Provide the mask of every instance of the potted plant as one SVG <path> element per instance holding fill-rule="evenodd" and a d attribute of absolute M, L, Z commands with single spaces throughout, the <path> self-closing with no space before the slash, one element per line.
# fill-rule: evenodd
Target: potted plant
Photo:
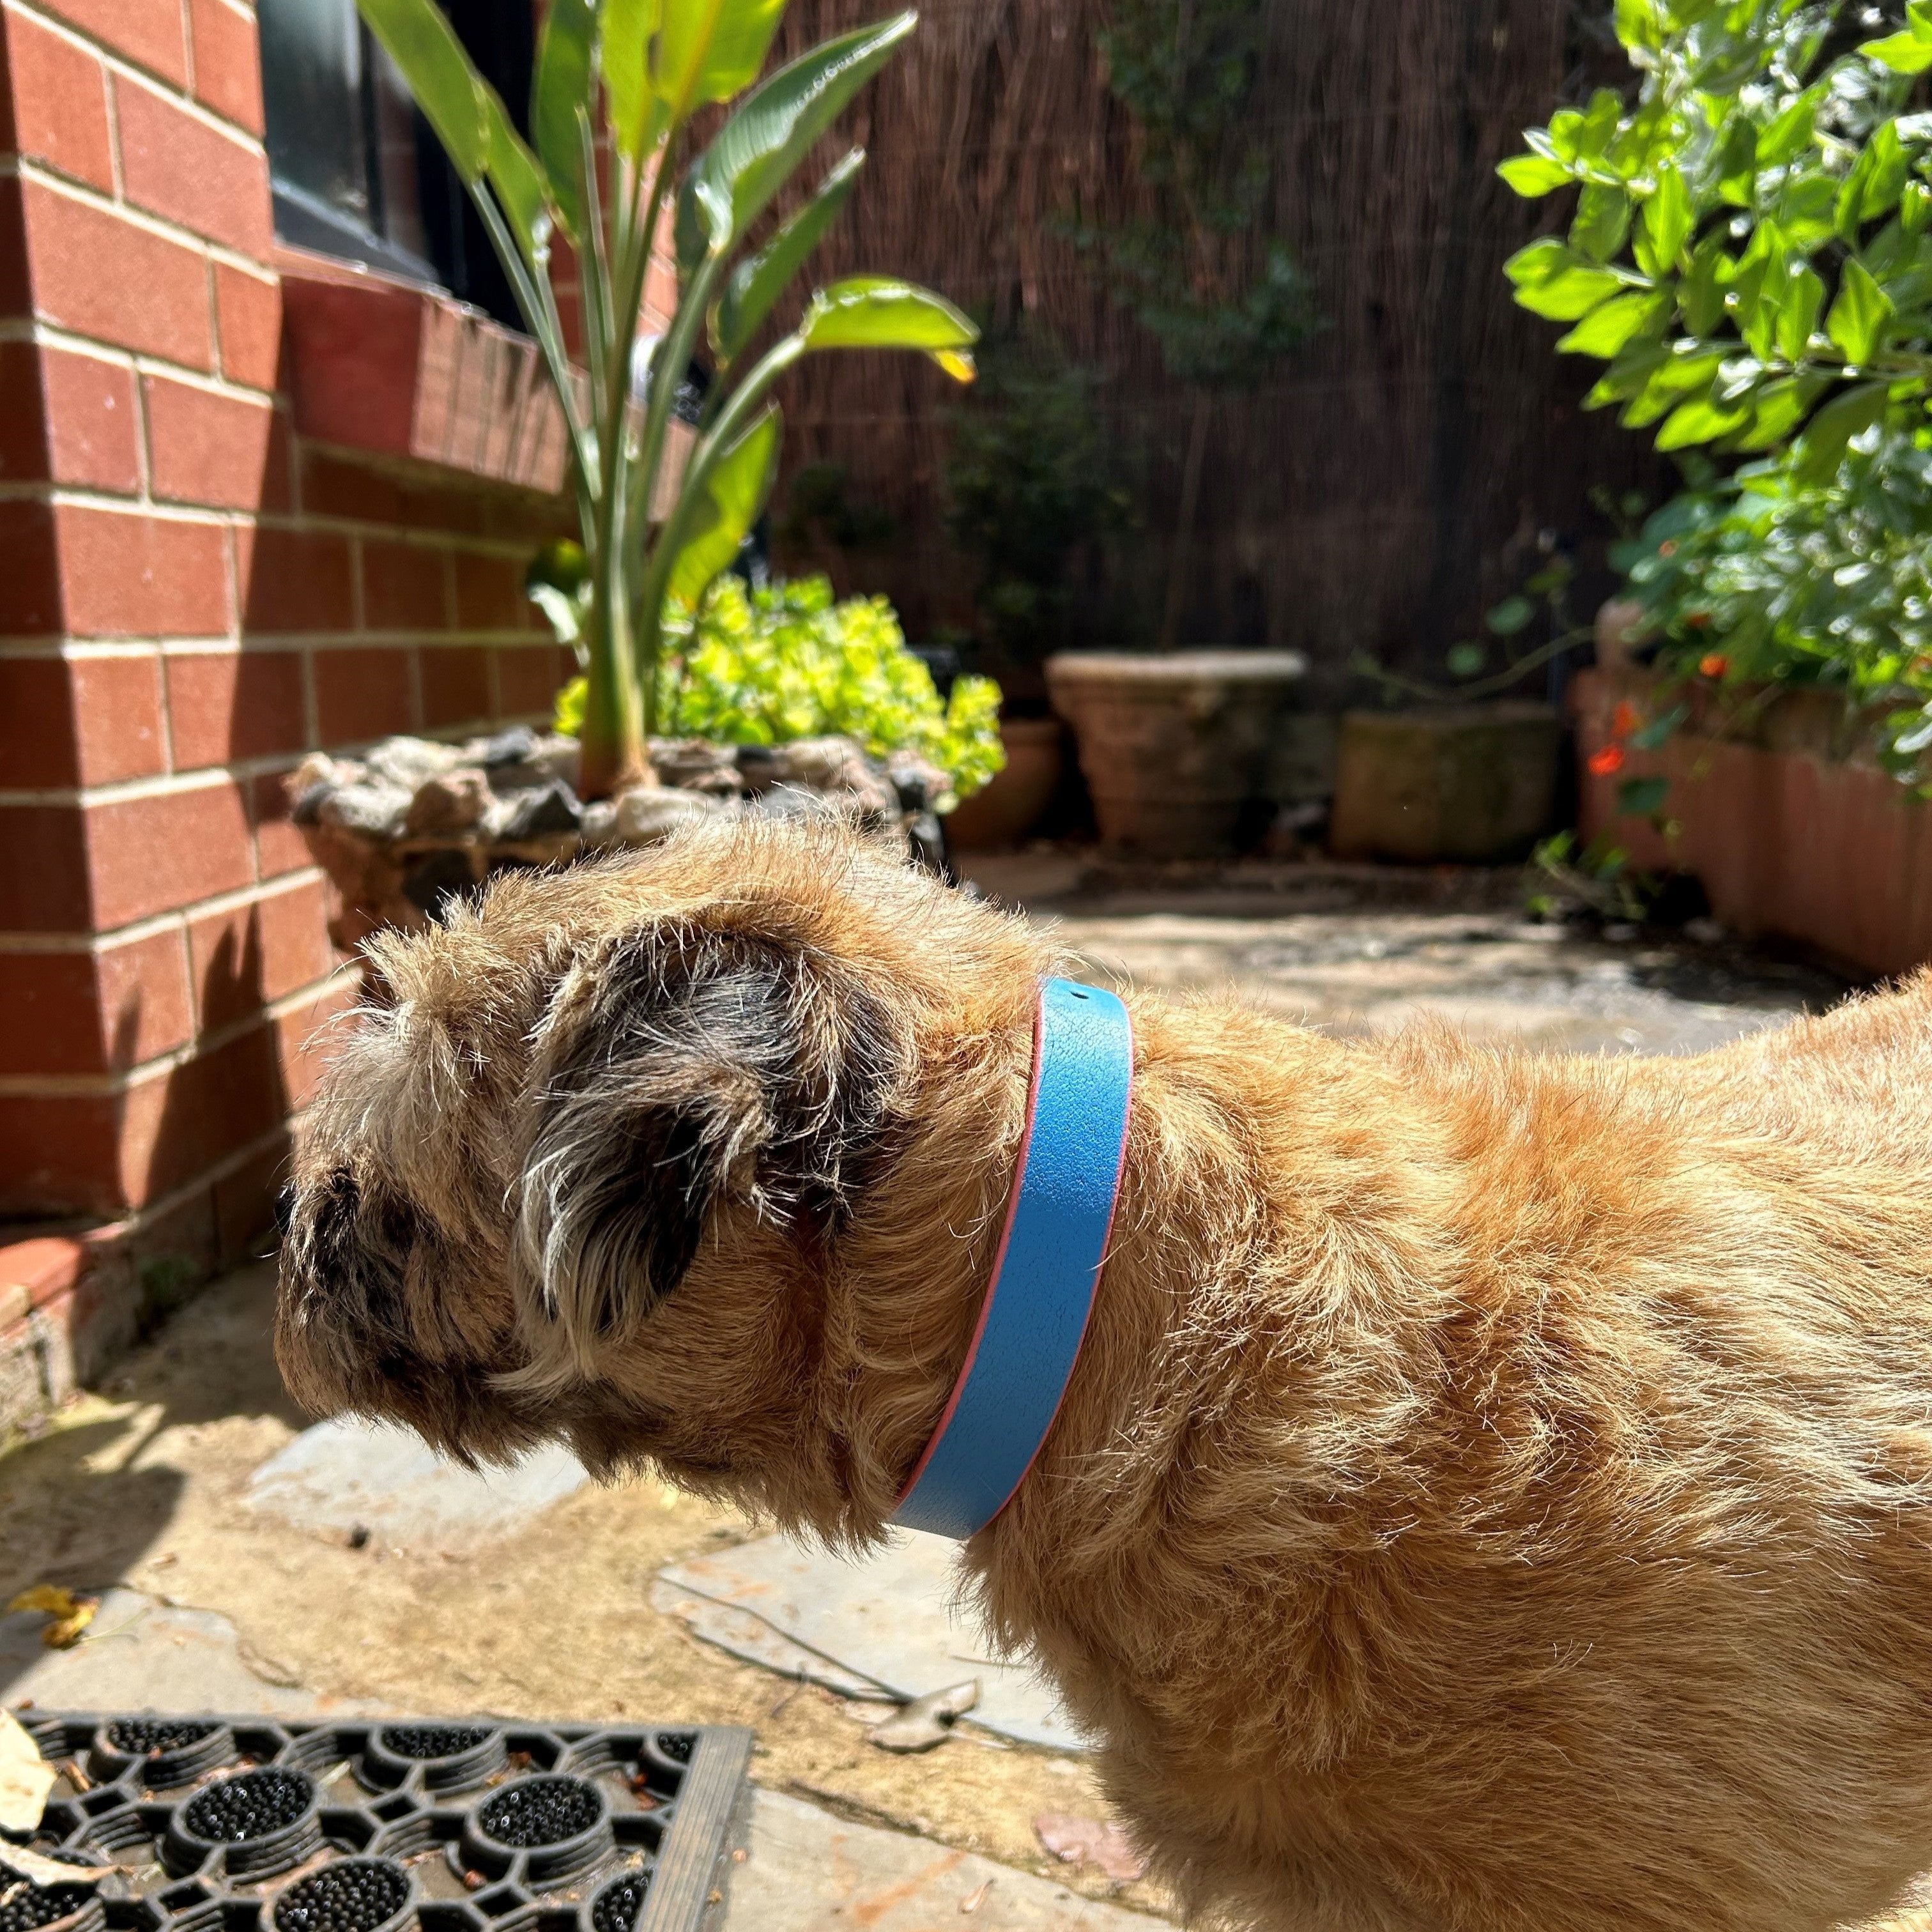
<path fill-rule="evenodd" d="M 763 513 L 777 470 L 783 421 L 772 392 L 806 355 L 881 346 L 922 351 L 957 380 L 970 380 L 976 327 L 938 296 L 888 276 L 852 277 L 812 293 L 790 328 L 772 325 L 780 302 L 854 188 L 864 154 L 850 152 L 782 219 L 772 205 L 849 102 L 915 29 L 912 12 L 840 35 L 758 80 L 784 0 L 550 0 L 539 42 L 526 145 L 433 0 L 358 0 L 364 20 L 396 63 L 475 202 L 541 353 L 566 429 L 568 479 L 581 538 L 540 559 L 530 589 L 584 666 L 567 738 L 538 741 L 527 733 L 455 747 L 398 740 L 357 761 L 311 760 L 297 776 L 297 817 L 341 892 L 350 927 L 375 917 L 419 918 L 496 864 L 550 862 L 606 836 L 644 837 L 733 788 L 722 778 L 663 785 L 652 754 L 692 700 L 683 687 L 730 610 L 712 616 L 712 591 Z M 848 743 L 820 790 L 855 792 L 918 818 L 986 776 L 998 754 L 964 754 L 969 770 L 943 772 L 919 754 L 946 714 L 892 626 L 902 744 Z M 550 250 L 560 236 L 574 250 L 582 290 L 583 368 L 573 364 L 550 282 Z M 640 338 L 644 290 L 654 249 L 667 231 L 674 243 L 679 294 L 662 338 Z M 984 715 L 998 696 L 971 682 L 953 694 L 956 721 Z M 701 346 L 710 365 L 701 399 L 686 380 Z M 904 797 L 881 752 L 898 755 Z M 692 136 L 700 121 L 716 130 L 700 148 Z M 736 766 L 729 746 L 711 764 Z M 704 760 L 677 758 L 686 778 Z M 668 789 L 681 800 L 632 798 Z"/>
<path fill-rule="evenodd" d="M 1307 284 L 1265 224 L 1270 172 L 1250 111 L 1269 11 L 1258 0 L 1120 0 L 1100 39 L 1110 88 L 1136 126 L 1143 218 L 1125 224 L 1079 226 L 1076 240 L 1098 261 L 1109 290 L 1156 342 L 1167 372 L 1192 398 L 1154 656 L 1122 652 L 1060 654 L 1047 666 L 1055 706 L 1072 722 L 1103 839 L 1117 847 L 1172 856 L 1204 856 L 1228 849 L 1246 810 L 1265 800 L 1276 740 L 1307 667 L 1296 652 L 1177 652 L 1192 587 L 1195 530 L 1214 414 L 1225 399 L 1257 387 L 1317 326 Z"/>
<path fill-rule="evenodd" d="M 994 849 L 1017 843 L 1044 814 L 1061 781 L 1064 754 L 1061 725 L 1048 710 L 1042 666 L 1048 654 L 1065 644 L 1076 606 L 1075 566 L 1128 521 L 1129 500 L 1116 479 L 1094 404 L 1100 373 L 1070 360 L 1060 344 L 1041 328 L 1022 326 L 1000 337 L 980 356 L 980 374 L 970 400 L 952 415 L 946 529 L 955 544 L 976 561 L 979 632 L 968 655 L 997 678 L 1006 694 L 1000 730 L 1007 762 L 1001 773 L 952 815 L 948 833 L 960 850 Z"/>

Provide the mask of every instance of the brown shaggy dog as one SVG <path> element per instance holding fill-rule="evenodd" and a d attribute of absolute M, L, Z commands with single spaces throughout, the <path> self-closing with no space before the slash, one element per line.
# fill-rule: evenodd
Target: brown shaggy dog
<path fill-rule="evenodd" d="M 1535 1060 L 1475 1049 L 1443 1030 L 1346 1044 L 1226 1006 L 1136 998 L 1137 1088 L 1121 1207 L 1087 1346 L 1046 1452 L 1009 1508 L 964 1553 L 998 1631 L 1032 1648 L 1103 1743 L 1104 1776 L 1134 1830 L 1197 1910 L 1234 1924 L 1316 1932 L 1815 1932 L 1896 1906 L 1932 1858 L 1932 978 L 1698 1060 Z M 876 1538 L 953 1384 L 983 1294 L 1021 1134 L 1036 984 L 1054 962 L 1029 929 L 830 830 L 746 822 L 626 862 L 508 880 L 446 929 L 379 946 L 387 994 L 350 1044 L 307 1142 L 284 1267 L 280 1359 L 305 1405 L 400 1418 L 456 1454 L 488 1459 L 560 1436 L 601 1471 L 651 1458 L 675 1480 L 854 1546 Z"/>

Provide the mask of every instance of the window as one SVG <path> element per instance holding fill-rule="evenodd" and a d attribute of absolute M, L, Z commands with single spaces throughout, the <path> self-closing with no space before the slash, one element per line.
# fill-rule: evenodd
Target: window
<path fill-rule="evenodd" d="M 441 286 L 512 326 L 522 326 L 510 290 L 468 196 L 394 67 L 359 22 L 354 0 L 259 0 L 267 135 L 278 235 L 288 242 Z M 534 40 L 531 0 L 444 0 L 445 10 L 476 63 L 521 124 L 530 94 Z"/>

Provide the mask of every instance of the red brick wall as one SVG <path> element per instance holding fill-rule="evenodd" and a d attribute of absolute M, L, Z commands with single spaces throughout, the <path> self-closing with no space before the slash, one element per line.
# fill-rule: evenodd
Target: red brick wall
<path fill-rule="evenodd" d="M 559 512 L 553 500 L 424 464 L 377 461 L 307 443 L 293 432 L 271 218 L 253 10 L 232 0 L 7 0 L 0 8 L 0 142 L 19 158 L 0 178 L 0 1221 L 109 1223 L 128 1286 L 105 1295 L 40 1268 L 69 1318 L 87 1312 L 82 1367 L 133 1325 L 143 1290 L 262 1251 L 276 1180 L 355 976 L 326 940 L 324 883 L 286 820 L 283 778 L 303 752 L 407 729 L 448 734 L 547 713 L 563 664 L 520 595 L 524 561 Z M 0 1355 L 61 1309 L 10 1307 L 0 1279 Z"/>

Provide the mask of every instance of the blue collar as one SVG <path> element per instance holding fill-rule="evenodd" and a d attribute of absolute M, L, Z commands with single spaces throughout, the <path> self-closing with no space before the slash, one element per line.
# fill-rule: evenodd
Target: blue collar
<path fill-rule="evenodd" d="M 990 1523 L 1015 1493 L 1036 1459 L 1059 1412 L 1088 1324 L 1119 1192 L 1130 1108 L 1133 1050 L 1131 1018 L 1113 994 L 1054 979 L 1043 984 L 1036 1019 L 1030 1091 L 1015 1185 L 981 1319 L 952 1396 L 894 1513 L 894 1523 L 964 1540 Z"/>

